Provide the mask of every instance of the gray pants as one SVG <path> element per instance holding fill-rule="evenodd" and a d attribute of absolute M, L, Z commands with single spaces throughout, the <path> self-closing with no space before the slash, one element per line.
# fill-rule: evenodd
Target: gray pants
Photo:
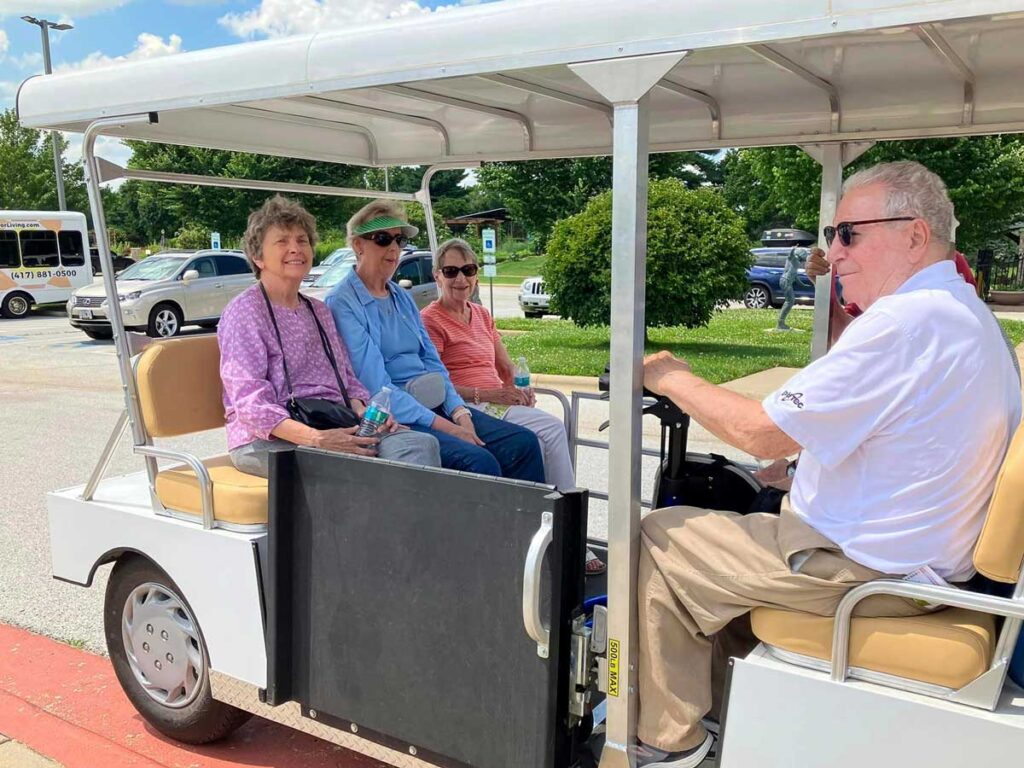
<path fill-rule="evenodd" d="M 379 445 L 379 458 L 422 466 L 441 467 L 439 442 L 431 435 L 411 430 L 402 430 L 384 436 Z M 291 449 L 295 445 L 283 440 L 272 440 L 257 440 L 230 451 L 231 461 L 239 471 L 267 478 L 269 472 L 269 452 Z"/>

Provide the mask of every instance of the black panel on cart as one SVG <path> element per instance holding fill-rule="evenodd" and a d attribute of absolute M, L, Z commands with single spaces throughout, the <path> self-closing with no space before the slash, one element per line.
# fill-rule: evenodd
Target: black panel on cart
<path fill-rule="evenodd" d="M 562 494 L 544 486 L 302 449 L 272 454 L 268 586 L 268 703 L 298 702 L 307 717 L 315 710 L 317 720 L 373 740 L 440 765 L 479 768 L 565 768 L 572 763 L 568 713 L 570 625 L 583 600 L 583 559 L 586 525 L 586 492 Z M 536 642 L 526 634 L 522 617 L 524 568 L 528 550 L 546 512 L 553 514 L 553 539 L 543 566 L 541 613 L 552 632 L 548 659 L 538 656 Z"/>

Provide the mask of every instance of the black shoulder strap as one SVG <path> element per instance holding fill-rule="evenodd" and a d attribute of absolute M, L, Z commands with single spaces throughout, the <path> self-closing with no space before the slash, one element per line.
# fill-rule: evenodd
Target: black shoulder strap
<path fill-rule="evenodd" d="M 294 391 L 291 382 L 284 349 L 273 309 L 264 285 L 260 281 L 259 286 L 267 308 L 268 312 L 282 356 L 282 362 L 286 383 L 289 393 L 289 397 L 294 401 Z"/>

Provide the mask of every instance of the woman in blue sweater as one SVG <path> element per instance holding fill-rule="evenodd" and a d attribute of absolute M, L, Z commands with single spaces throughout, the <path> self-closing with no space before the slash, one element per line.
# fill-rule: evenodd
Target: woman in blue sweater
<path fill-rule="evenodd" d="M 541 450 L 534 432 L 469 409 L 456 392 L 425 329 L 413 299 L 392 280 L 399 263 L 402 245 L 419 231 L 408 223 L 405 213 L 397 204 L 387 201 L 373 201 L 350 218 L 347 229 L 349 243 L 357 255 L 357 267 L 325 298 L 347 347 L 357 377 L 372 393 L 387 385 L 393 389 L 391 400 L 394 420 L 413 429 L 435 435 L 440 445 L 442 467 L 544 483 L 544 470 Z"/>

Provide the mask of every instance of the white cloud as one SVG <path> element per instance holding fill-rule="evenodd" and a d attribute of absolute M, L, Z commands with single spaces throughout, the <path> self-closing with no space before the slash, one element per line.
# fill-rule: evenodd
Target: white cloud
<path fill-rule="evenodd" d="M 7 16 L 33 15 L 40 18 L 58 16 L 66 17 L 71 15 L 86 16 L 118 8 L 133 0 L 0 0 L 0 18 Z"/>
<path fill-rule="evenodd" d="M 41 52 L 29 52 L 18 56 L 13 56 L 8 60 L 21 70 L 43 71 L 43 56 Z"/>
<path fill-rule="evenodd" d="M 9 39 L 7 34 L 4 30 L 0 29 L 0 57 L 5 56 L 9 48 Z"/>
<path fill-rule="evenodd" d="M 161 37 L 150 33 L 142 33 L 137 38 L 135 48 L 127 54 L 119 56 L 109 56 L 99 51 L 93 52 L 79 62 L 60 64 L 55 67 L 55 72 L 77 71 L 100 68 L 123 62 L 145 60 L 180 53 L 182 49 L 182 40 L 180 36 L 175 34 L 169 35 L 166 41 Z"/>
<path fill-rule="evenodd" d="M 230 13 L 220 18 L 219 23 L 239 38 L 278 37 L 313 32 L 325 29 L 358 26 L 381 21 L 392 18 L 431 13 L 431 9 L 422 5 L 416 0 L 261 0 L 257 8 L 243 13 Z M 476 4 L 477 0 L 455 4 Z M 444 10 L 453 6 L 442 6 L 435 10 Z"/>

